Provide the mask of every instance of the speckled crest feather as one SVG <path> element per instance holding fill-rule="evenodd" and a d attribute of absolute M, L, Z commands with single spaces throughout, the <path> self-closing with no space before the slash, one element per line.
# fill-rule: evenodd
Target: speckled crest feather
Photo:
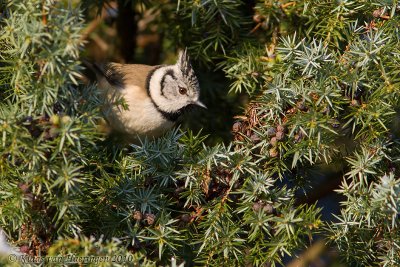
<path fill-rule="evenodd" d="M 187 49 L 186 49 L 182 51 L 179 58 L 179 65 L 183 75 L 184 79 L 185 79 L 187 84 L 191 86 L 193 88 L 197 88 L 198 86 L 198 81 L 193 69 L 191 65 L 189 57 L 187 53 Z"/>

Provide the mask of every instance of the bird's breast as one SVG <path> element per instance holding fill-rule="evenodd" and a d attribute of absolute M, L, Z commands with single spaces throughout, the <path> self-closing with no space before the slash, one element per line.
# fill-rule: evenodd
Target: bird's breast
<path fill-rule="evenodd" d="M 124 109 L 122 105 L 114 105 L 109 113 L 108 118 L 111 128 L 119 132 L 131 135 L 138 135 L 142 137 L 158 137 L 174 126 L 174 123 L 166 119 L 162 115 L 156 108 L 145 90 L 138 86 L 130 86 L 120 90 L 118 96 L 113 95 L 109 95 L 109 99 L 114 99 L 119 98 L 124 100 L 127 109 Z"/>

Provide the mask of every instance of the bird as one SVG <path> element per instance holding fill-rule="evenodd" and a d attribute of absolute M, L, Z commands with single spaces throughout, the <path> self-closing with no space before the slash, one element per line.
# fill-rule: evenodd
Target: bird
<path fill-rule="evenodd" d="M 104 113 L 110 132 L 122 136 L 129 142 L 133 142 L 145 138 L 156 138 L 161 136 L 167 131 L 175 126 L 179 118 L 188 110 L 195 106 L 207 108 L 200 100 L 200 86 L 196 75 L 193 69 L 186 49 L 179 52 L 178 61 L 173 65 L 161 65 L 153 66 L 138 64 L 134 64 L 108 63 L 103 65 L 93 64 L 92 68 L 96 74 L 97 84 L 105 104 Z"/>

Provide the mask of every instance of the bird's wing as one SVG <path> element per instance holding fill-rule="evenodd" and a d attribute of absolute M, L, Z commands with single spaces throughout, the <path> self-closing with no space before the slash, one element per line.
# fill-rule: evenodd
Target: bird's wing
<path fill-rule="evenodd" d="M 137 64 L 121 64 L 117 66 L 116 65 L 117 71 L 121 71 L 126 74 L 122 78 L 124 85 L 128 86 L 131 85 L 135 85 L 139 87 L 144 89 L 145 92 L 146 90 L 147 84 L 149 76 L 150 76 L 154 69 L 155 69 L 159 66 L 153 66 Z"/>
<path fill-rule="evenodd" d="M 83 59 L 82 63 L 96 75 L 97 82 L 100 84 L 108 84 L 112 86 L 122 86 L 123 84 L 123 74 L 119 71 L 121 67 L 122 64 L 115 63 L 99 64 L 91 62 L 87 60 Z"/>
<path fill-rule="evenodd" d="M 125 76 L 121 70 L 121 64 L 115 63 L 110 63 L 103 65 L 99 65 L 94 63 L 93 65 L 98 81 L 102 80 L 100 79 L 105 79 L 110 85 L 117 86 L 123 86 L 124 82 L 124 76 Z"/>
<path fill-rule="evenodd" d="M 93 71 L 96 75 L 97 81 L 101 88 L 124 88 L 128 87 L 133 88 L 141 88 L 144 94 L 147 90 L 147 85 L 149 76 L 153 71 L 160 66 L 153 66 L 138 64 L 126 64 L 114 63 L 100 64 L 92 63 L 85 61 L 85 65 Z"/>

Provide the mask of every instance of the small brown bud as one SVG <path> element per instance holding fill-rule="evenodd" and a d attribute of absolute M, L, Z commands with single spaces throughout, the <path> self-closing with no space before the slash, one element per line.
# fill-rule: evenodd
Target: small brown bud
<path fill-rule="evenodd" d="M 191 216 L 188 214 L 183 214 L 181 217 L 181 221 L 186 222 L 184 223 L 189 223 L 191 219 Z"/>
<path fill-rule="evenodd" d="M 20 252 L 24 254 L 28 254 L 29 250 L 29 246 L 27 245 L 22 245 L 20 248 Z"/>
<path fill-rule="evenodd" d="M 360 101 L 355 99 L 352 100 L 350 105 L 353 106 L 359 106 L 360 105 Z"/>
<path fill-rule="evenodd" d="M 144 220 L 148 222 L 147 223 L 150 225 L 153 225 L 155 221 L 155 216 L 154 214 L 146 213 L 144 216 Z"/>
<path fill-rule="evenodd" d="M 250 138 L 252 141 L 252 142 L 256 143 L 260 141 L 261 140 L 259 136 L 257 135 L 259 134 L 253 133 L 250 137 Z"/>
<path fill-rule="evenodd" d="M 242 126 L 241 122 L 236 122 L 233 124 L 232 131 L 232 132 L 237 133 L 235 132 L 240 132 L 240 131 L 242 127 Z"/>
<path fill-rule="evenodd" d="M 284 132 L 280 131 L 279 130 L 276 134 L 276 139 L 279 141 L 283 140 L 285 136 Z"/>
<path fill-rule="evenodd" d="M 254 202 L 252 207 L 253 211 L 257 212 L 262 208 L 262 204 L 259 202 Z"/>
<path fill-rule="evenodd" d="M 267 130 L 267 136 L 270 137 L 271 137 L 276 135 L 276 129 L 272 127 L 269 127 Z"/>
<path fill-rule="evenodd" d="M 23 193 L 27 193 L 29 190 L 29 185 L 25 183 L 19 183 L 18 187 L 20 188 Z"/>
<path fill-rule="evenodd" d="M 277 145 L 278 141 L 276 137 L 272 137 L 270 141 L 270 144 L 274 147 Z"/>
<path fill-rule="evenodd" d="M 263 211 L 267 214 L 273 214 L 275 209 L 274 208 L 272 204 L 267 203 L 263 208 Z"/>
<path fill-rule="evenodd" d="M 304 102 L 305 101 L 300 101 L 296 103 L 296 106 L 299 110 L 304 111 L 308 108 L 306 106 Z"/>
<path fill-rule="evenodd" d="M 282 125 L 278 125 L 277 127 L 277 131 L 280 132 L 285 132 L 285 127 Z"/>
<path fill-rule="evenodd" d="M 376 18 L 378 18 L 383 15 L 383 13 L 384 9 L 382 7 L 381 9 L 377 9 L 373 11 L 373 16 Z"/>
<path fill-rule="evenodd" d="M 269 154 L 271 158 L 272 156 L 274 158 L 278 156 L 279 154 L 278 150 L 276 148 L 272 148 L 269 150 Z"/>
<path fill-rule="evenodd" d="M 141 221 L 143 218 L 143 214 L 139 211 L 135 211 L 132 216 L 133 216 L 133 218 L 137 221 Z"/>

